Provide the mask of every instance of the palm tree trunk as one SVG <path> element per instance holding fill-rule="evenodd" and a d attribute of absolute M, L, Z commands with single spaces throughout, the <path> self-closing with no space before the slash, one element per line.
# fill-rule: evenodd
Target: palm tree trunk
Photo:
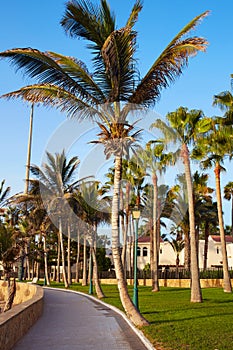
<path fill-rule="evenodd" d="M 121 254 L 123 266 L 125 277 L 126 275 L 126 243 L 127 245 L 126 229 L 125 216 L 123 215 L 120 216 L 121 226 L 122 236 L 123 240 L 122 245 L 123 243 L 122 252 L 122 256 Z M 123 192 L 124 191 L 120 190 L 120 209 L 123 214 L 124 211 L 124 207 Z"/>
<path fill-rule="evenodd" d="M 196 238 L 195 225 L 195 221 L 193 193 L 193 189 L 191 173 L 189 154 L 189 152 L 186 144 L 183 144 L 182 149 L 182 155 L 184 164 L 185 172 L 185 176 L 187 185 L 188 201 L 189 215 L 190 237 L 191 259 L 191 302 L 202 302 L 202 296 L 201 291 L 199 274 L 198 259 L 197 245 Z"/>
<path fill-rule="evenodd" d="M 68 233 L 68 242 L 67 251 L 68 249 L 67 255 L 68 271 L 68 283 L 70 286 L 72 282 L 71 275 L 71 231 L 70 222 L 68 219 L 68 229 L 67 227 Z"/>
<path fill-rule="evenodd" d="M 135 325 L 140 326 L 148 325 L 148 321 L 143 317 L 134 305 L 128 293 L 126 280 L 124 274 L 123 266 L 121 258 L 120 244 L 119 235 L 119 203 L 120 183 L 121 177 L 122 159 L 120 156 L 116 156 L 115 159 L 114 185 L 113 191 L 112 206 L 112 215 L 111 219 L 112 227 L 112 247 L 113 259 L 115 268 L 116 276 L 118 283 L 118 288 L 121 301 L 126 313 L 131 320 Z"/>
<path fill-rule="evenodd" d="M 93 247 L 92 249 L 93 267 L 93 276 L 95 288 L 96 293 L 98 298 L 101 299 L 105 297 L 105 296 L 102 289 L 99 278 L 98 273 L 98 267 L 96 255 L 96 251 Z"/>
<path fill-rule="evenodd" d="M 97 226 L 96 221 L 93 226 L 94 232 L 94 246 L 92 250 L 93 269 L 93 277 L 95 288 L 96 293 L 98 298 L 101 299 L 105 297 L 100 282 L 98 274 L 98 265 L 96 256 L 97 246 Z"/>
<path fill-rule="evenodd" d="M 63 281 L 65 285 L 65 288 L 68 288 L 69 285 L 68 284 L 66 273 L 65 260 L 65 254 L 63 241 L 62 230 L 62 225 L 61 218 L 59 218 L 59 231 L 60 239 L 61 253 L 62 263 L 62 267 Z"/>
<path fill-rule="evenodd" d="M 224 228 L 224 224 L 222 212 L 222 200 L 221 195 L 220 174 L 220 170 L 221 172 L 220 164 L 217 162 L 214 170 L 215 174 L 216 190 L 217 206 L 218 214 L 219 226 L 221 241 L 222 256 L 223 264 L 223 284 L 224 292 L 232 293 L 232 290 L 231 282 L 230 278 L 228 266 L 228 260 L 227 255 L 226 244 Z"/>
<path fill-rule="evenodd" d="M 80 251 L 80 232 L 78 227 L 77 230 L 77 248 L 76 263 L 76 273 L 75 282 L 78 283 L 79 281 L 79 267 Z"/>
<path fill-rule="evenodd" d="M 153 267 L 152 269 L 154 259 L 154 255 L 153 238 L 153 218 L 150 217 L 149 220 L 149 226 L 150 230 L 149 228 L 150 236 L 150 268 L 152 284 L 152 291 L 153 289 L 153 280 L 154 282 L 153 273 Z"/>
<path fill-rule="evenodd" d="M 46 240 L 46 236 L 45 234 L 43 238 L 44 250 L 44 261 L 45 275 L 46 285 L 50 286 L 50 284 L 48 272 L 48 264 L 47 253 Z"/>
<path fill-rule="evenodd" d="M 87 286 L 87 252 L 86 237 L 84 233 L 84 238 L 83 255 L 83 271 L 82 282 L 82 286 Z"/>
<path fill-rule="evenodd" d="M 185 270 L 186 268 L 189 272 L 190 270 L 190 234 L 189 232 L 185 232 L 184 235 L 185 246 L 184 251 L 184 264 Z"/>
<path fill-rule="evenodd" d="M 26 244 L 25 248 L 26 246 L 26 279 L 29 280 L 30 280 L 30 269 L 29 254 L 29 243 L 27 240 Z"/>
<path fill-rule="evenodd" d="M 57 251 L 57 273 L 56 280 L 59 284 L 60 282 L 60 256 L 61 252 L 60 239 L 60 235 L 58 231 L 58 236 Z"/>
<path fill-rule="evenodd" d="M 204 260 L 203 269 L 206 270 L 207 268 L 207 263 L 208 253 L 208 249 L 209 233 L 209 223 L 207 220 L 205 223 L 205 236 L 204 251 Z"/>
<path fill-rule="evenodd" d="M 158 253 L 159 249 L 158 244 L 159 239 L 158 238 L 158 227 L 157 223 L 158 217 L 158 193 L 157 178 L 156 174 L 152 174 L 153 192 L 153 232 L 152 237 L 153 257 L 153 265 L 151 266 L 152 272 L 152 291 L 154 292 L 158 292 L 159 290 L 158 269 Z"/>
<path fill-rule="evenodd" d="M 11 309 L 13 304 L 14 299 L 16 292 L 16 284 L 15 277 L 13 280 L 11 285 L 10 279 L 9 277 L 8 282 L 8 295 L 6 303 L 4 307 L 4 310 L 3 311 L 5 312 Z"/>

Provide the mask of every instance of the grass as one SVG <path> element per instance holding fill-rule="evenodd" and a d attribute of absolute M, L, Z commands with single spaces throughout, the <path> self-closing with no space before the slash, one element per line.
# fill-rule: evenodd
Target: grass
<path fill-rule="evenodd" d="M 222 289 L 215 288 L 203 289 L 203 303 L 190 303 L 190 290 L 183 288 L 161 288 L 160 293 L 152 293 L 150 287 L 139 287 L 139 305 L 140 311 L 146 319 L 150 322 L 149 326 L 142 329 L 145 335 L 157 349 L 172 350 L 233 350 L 233 334 L 232 330 L 233 312 L 233 294 L 224 293 Z M 123 310 L 119 297 L 116 285 L 102 285 L 106 297 L 104 301 Z M 88 294 L 88 287 L 83 287 L 79 284 L 73 284 L 69 289 L 77 290 Z M 54 287 L 64 287 L 62 284 L 52 283 Z M 129 292 L 132 296 L 132 287 L 129 287 Z"/>

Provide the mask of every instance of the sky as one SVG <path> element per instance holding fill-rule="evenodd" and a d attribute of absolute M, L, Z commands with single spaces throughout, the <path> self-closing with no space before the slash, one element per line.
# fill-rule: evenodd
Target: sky
<path fill-rule="evenodd" d="M 209 43 L 206 53 L 200 53 L 195 57 L 190 59 L 188 68 L 184 69 L 182 76 L 166 90 L 162 92 L 161 98 L 154 108 L 156 112 L 163 116 L 181 106 L 191 109 L 202 109 L 207 116 L 222 115 L 221 111 L 212 106 L 213 96 L 225 90 L 231 90 L 230 74 L 233 73 L 233 29 L 232 22 L 233 4 L 232 0 L 213 0 L 199 1 L 187 0 L 159 1 L 145 0 L 136 28 L 138 32 L 138 49 L 137 56 L 141 77 L 145 74 L 158 56 L 173 38 L 191 19 L 207 10 L 211 10 L 209 16 L 203 20 L 192 34 L 206 38 Z M 15 48 L 31 47 L 44 51 L 52 51 L 81 59 L 90 67 L 90 56 L 83 42 L 67 37 L 60 23 L 65 10 L 65 0 L 16 0 L 6 1 L 2 0 L 0 6 L 1 11 L 0 32 L 0 51 Z M 30 107 L 26 102 L 11 100 L 0 99 L 1 133 L 0 139 L 1 155 L 0 181 L 6 178 L 6 185 L 11 187 L 11 194 L 22 191 L 24 186 Z M 32 152 L 32 163 L 40 165 L 48 144 L 54 136 L 62 138 L 62 131 L 66 122 L 66 116 L 55 110 L 42 107 L 35 107 Z M 0 61 L 0 95 L 20 88 L 30 82 L 20 71 L 16 72 L 6 59 Z M 109 0 L 109 4 L 116 14 L 117 22 L 119 28 L 124 25 L 135 0 Z M 87 152 L 92 152 L 91 159 L 95 159 L 93 151 L 85 146 L 93 135 L 93 130 L 86 128 L 79 147 L 80 159 Z M 223 175 L 222 186 L 231 180 L 232 165 L 227 164 L 229 174 Z M 229 206 L 225 203 L 225 218 L 229 221 Z M 69 130 L 73 129 L 73 124 L 68 126 Z"/>

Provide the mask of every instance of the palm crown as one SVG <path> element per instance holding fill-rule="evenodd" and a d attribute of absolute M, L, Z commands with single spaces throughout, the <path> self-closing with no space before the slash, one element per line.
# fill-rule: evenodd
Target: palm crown
<path fill-rule="evenodd" d="M 52 52 L 41 52 L 35 49 L 27 48 L 17 48 L 0 53 L 0 57 L 7 57 L 17 68 L 24 69 L 27 76 L 37 79 L 38 84 L 31 85 L 5 95 L 5 97 L 20 97 L 28 101 L 41 103 L 45 105 L 52 105 L 65 112 L 70 116 L 81 117 L 89 117 L 98 116 L 101 120 L 104 114 L 108 120 L 109 113 L 100 113 L 98 105 L 114 102 L 124 101 L 133 105 L 151 106 L 158 100 L 162 89 L 167 87 L 182 73 L 182 69 L 187 65 L 189 56 L 193 56 L 199 51 L 204 51 L 208 42 L 204 39 L 197 37 L 185 37 L 209 12 L 205 12 L 196 17 L 180 31 L 155 61 L 144 77 L 140 79 L 135 58 L 136 46 L 136 31 L 133 29 L 142 8 L 142 0 L 137 0 L 124 27 L 117 30 L 114 15 L 110 10 L 106 0 L 101 0 L 100 5 L 94 5 L 88 0 L 77 1 L 73 0 L 67 3 L 65 13 L 60 24 L 71 37 L 80 38 L 88 41 L 88 47 L 91 51 L 93 59 L 93 73 L 89 72 L 85 64 L 77 59 Z"/>

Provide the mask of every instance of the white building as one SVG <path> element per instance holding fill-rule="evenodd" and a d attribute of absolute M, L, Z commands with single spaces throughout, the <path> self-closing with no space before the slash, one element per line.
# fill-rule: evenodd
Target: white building
<path fill-rule="evenodd" d="M 207 268 L 222 266 L 222 254 L 220 236 L 209 236 L 208 248 L 207 263 Z M 150 263 L 150 236 L 143 236 L 138 238 L 138 259 L 137 261 L 139 270 L 143 270 L 146 264 Z M 176 266 L 176 254 L 173 249 L 169 242 L 164 242 L 161 238 L 160 242 L 159 261 L 159 265 L 164 266 L 170 265 Z M 233 238 L 230 236 L 226 236 L 226 240 L 228 259 L 228 264 L 230 269 L 233 268 Z M 203 269 L 204 259 L 204 240 L 199 240 L 199 267 Z M 180 265 L 184 265 L 184 249 L 180 254 Z"/>

